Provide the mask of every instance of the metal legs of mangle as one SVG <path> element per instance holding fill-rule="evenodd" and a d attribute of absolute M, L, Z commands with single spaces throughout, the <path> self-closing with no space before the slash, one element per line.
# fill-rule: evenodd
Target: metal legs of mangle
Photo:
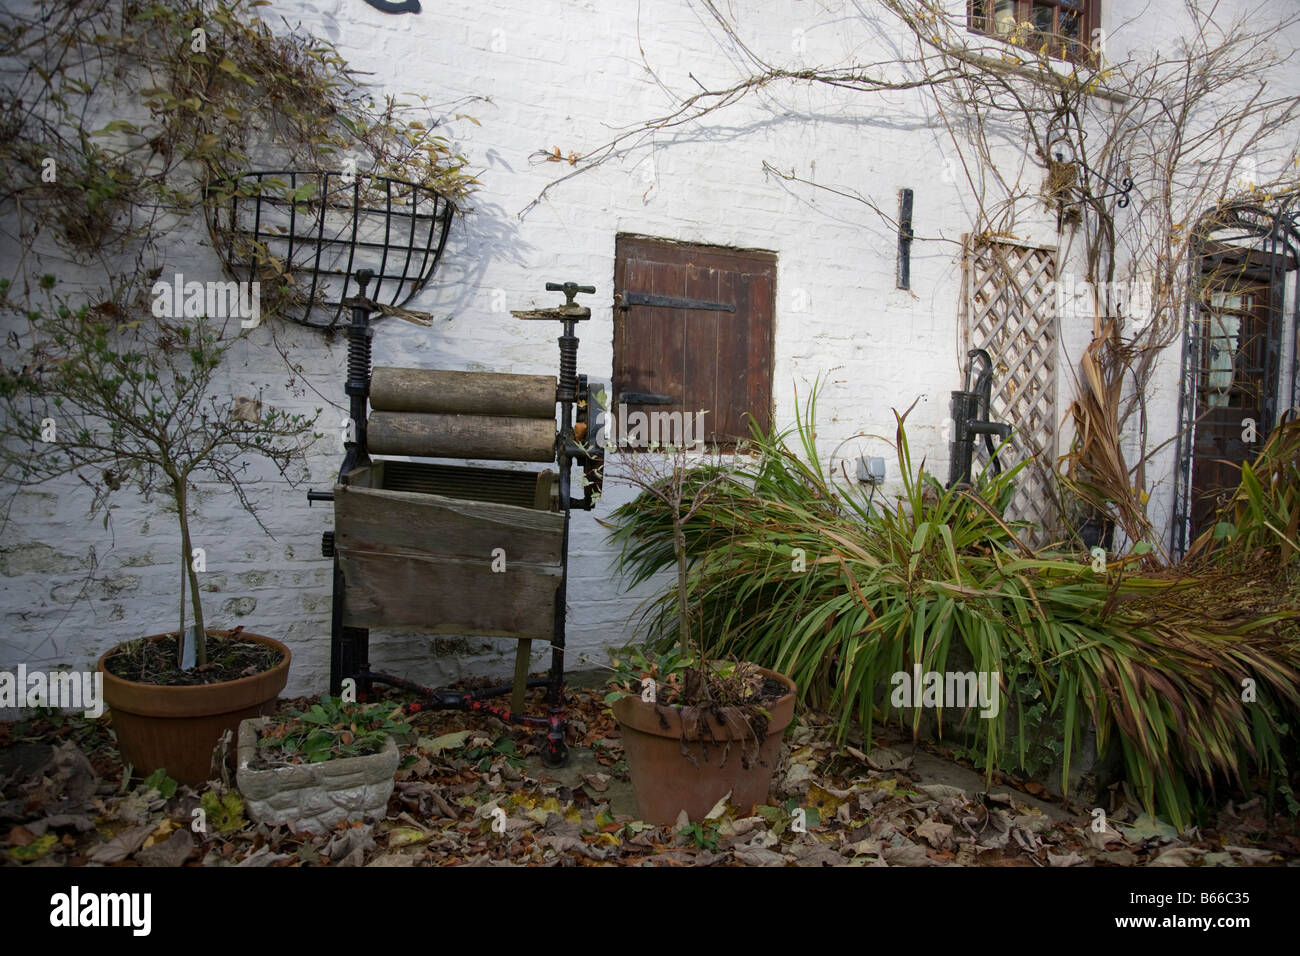
<path fill-rule="evenodd" d="M 576 323 L 590 318 L 590 310 L 574 303 L 575 294 L 595 291 L 575 283 L 547 283 L 547 290 L 566 294 L 564 306 L 513 313 L 519 319 L 561 321 L 559 377 L 371 367 L 370 314 L 376 305 L 364 297 L 371 276 L 363 270 L 355 275 L 361 291 L 349 304 L 347 393 L 352 407 L 344 460 L 333 492 L 309 492 L 309 500 L 334 502 L 334 530 L 325 534 L 321 551 L 334 559 L 331 646 L 331 693 L 340 693 L 344 680 L 353 680 L 360 698 L 380 683 L 418 693 L 423 700 L 406 706 L 411 713 L 426 708 L 488 712 L 509 723 L 546 729 L 544 757 L 552 765 L 565 759 L 564 659 L 570 512 L 591 509 L 604 458 L 581 442 L 591 405 L 585 376 L 578 375 Z M 434 634 L 510 637 L 520 641 L 513 684 L 468 691 L 434 689 L 372 669 L 369 658 L 370 629 L 421 631 Z M 422 458 L 552 462 L 558 473 L 370 458 L 371 454 Z M 534 638 L 551 642 L 551 665 L 547 677 L 528 679 L 529 649 Z M 522 714 L 525 688 L 547 688 L 546 717 Z M 571 469 L 581 465 L 587 480 L 582 498 L 572 498 Z M 509 709 L 489 702 L 514 691 Z"/>

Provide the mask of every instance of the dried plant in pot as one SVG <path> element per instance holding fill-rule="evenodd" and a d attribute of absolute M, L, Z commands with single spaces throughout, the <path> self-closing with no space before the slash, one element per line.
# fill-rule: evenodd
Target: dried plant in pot
<path fill-rule="evenodd" d="M 180 782 L 195 783 L 208 779 L 214 746 L 224 730 L 235 731 L 243 718 L 267 712 L 287 680 L 291 652 L 280 642 L 236 628 L 225 632 L 207 627 L 198 579 L 206 554 L 194 546 L 195 483 L 201 476 L 220 482 L 261 526 L 244 486 L 243 468 L 249 454 L 265 457 L 284 475 L 315 437 L 312 418 L 262 408 L 260 401 L 216 398 L 214 376 L 231 344 L 207 319 L 126 321 L 119 312 L 69 308 L 51 297 L 48 310 L 29 314 L 33 334 L 21 356 L 6 356 L 0 374 L 0 454 L 6 471 L 23 485 L 75 474 L 95 491 L 91 512 L 102 511 L 107 528 L 111 496 L 129 487 L 145 498 L 156 492 L 166 495 L 176 518 L 177 630 L 126 640 L 104 653 L 98 661 L 122 759 L 141 775 L 161 768 Z"/>
<path fill-rule="evenodd" d="M 701 822 L 721 798 L 744 810 L 765 803 L 779 758 L 782 735 L 793 719 L 796 687 L 787 676 L 744 662 L 708 662 L 700 669 L 691 658 L 677 660 L 675 666 L 665 666 L 665 656 L 653 661 L 635 650 L 614 659 L 619 673 L 607 698 L 619 723 L 640 817 L 651 824 L 674 825 L 684 811 L 689 822 Z M 688 672 L 701 686 L 687 694 L 684 677 Z"/>
<path fill-rule="evenodd" d="M 788 677 L 746 662 L 708 659 L 691 604 L 689 538 L 688 527 L 700 508 L 715 495 L 725 495 L 733 476 L 717 457 L 693 462 L 686 447 L 619 456 L 620 472 L 608 480 L 641 488 L 639 497 L 615 510 L 614 518 L 628 520 L 639 508 L 654 508 L 671 527 L 672 568 L 675 573 L 676 631 L 674 647 L 653 659 L 636 650 L 615 658 L 614 687 L 606 697 L 621 728 L 627 761 L 641 819 L 659 825 L 674 825 L 684 812 L 690 822 L 700 822 L 722 798 L 744 811 L 765 802 L 779 760 L 781 737 L 793 719 L 796 687 Z M 638 564 L 632 556 L 647 542 L 614 526 L 612 537 L 622 545 L 621 569 Z"/>

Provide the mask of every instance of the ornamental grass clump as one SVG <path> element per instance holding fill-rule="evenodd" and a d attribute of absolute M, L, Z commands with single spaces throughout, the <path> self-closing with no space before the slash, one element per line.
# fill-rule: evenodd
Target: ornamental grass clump
<path fill-rule="evenodd" d="M 856 716 L 869 738 L 874 719 L 891 717 L 891 676 L 944 670 L 962 649 L 977 672 L 997 676 L 1003 699 L 1037 695 L 1061 727 L 1062 785 L 1068 788 L 1070 765 L 1089 726 L 1094 727 L 1100 754 L 1118 747 L 1128 782 L 1148 810 L 1165 812 L 1180 828 L 1190 820 L 1193 800 L 1189 786 L 1287 787 L 1286 740 L 1300 707 L 1300 590 L 1295 585 L 1296 459 L 1297 425 L 1284 426 L 1244 474 L 1242 488 L 1228 507 L 1234 529 L 1201 546 L 1196 558 L 1170 568 L 1139 569 L 1151 547 L 1142 543 L 1098 568 L 1089 557 L 1027 547 L 1022 527 L 1003 518 L 1020 466 L 980 478 L 971 490 L 946 489 L 911 460 L 903 415 L 897 415 L 896 442 L 902 489 L 890 502 L 874 502 L 858 489 L 837 485 L 822 469 L 815 449 L 815 390 L 792 430 L 754 434 L 754 456 L 737 460 L 679 531 L 689 551 L 689 603 L 698 610 L 703 653 L 749 660 L 791 675 L 803 695 L 836 713 L 841 737 Z M 649 500 L 616 511 L 625 575 L 637 583 L 668 567 L 673 551 L 670 515 Z M 1026 708 L 1017 706 L 1015 738 L 1002 718 L 982 718 L 974 704 L 955 714 L 975 740 L 989 775 L 1003 763 L 1010 738 L 1020 743 L 1010 762 L 1025 766 Z M 643 612 L 657 641 L 675 640 L 678 599 L 675 588 L 652 599 Z M 1262 566 L 1280 559 L 1283 573 L 1263 574 Z M 920 733 L 921 709 L 911 713 L 913 735 Z M 953 708 L 937 710 L 941 730 Z"/>

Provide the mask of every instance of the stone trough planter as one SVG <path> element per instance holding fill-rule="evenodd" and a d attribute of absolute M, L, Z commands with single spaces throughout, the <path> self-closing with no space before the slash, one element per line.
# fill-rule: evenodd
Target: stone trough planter
<path fill-rule="evenodd" d="M 257 718 L 243 721 L 239 727 L 237 787 L 245 799 L 247 813 L 252 820 L 270 825 L 293 823 L 295 829 L 318 833 L 326 832 L 342 821 L 358 820 L 365 817 L 384 818 L 389 797 L 394 789 L 394 776 L 401 758 L 396 741 L 390 736 L 379 753 L 315 763 L 258 770 L 248 766 L 256 755 L 258 736 L 268 720 Z"/>

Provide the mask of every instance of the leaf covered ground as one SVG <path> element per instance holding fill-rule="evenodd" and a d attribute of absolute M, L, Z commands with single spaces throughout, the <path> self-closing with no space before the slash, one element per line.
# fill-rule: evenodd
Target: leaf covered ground
<path fill-rule="evenodd" d="M 385 820 L 338 826 L 322 836 L 248 822 L 237 790 L 220 779 L 194 790 L 159 777 L 125 786 L 107 720 L 50 715 L 16 724 L 0 724 L 0 866 L 611 866 L 1213 866 L 1300 865 L 1300 840 L 1293 816 L 1270 811 L 1261 797 L 1225 803 L 1201 826 L 1180 834 L 1118 798 L 1102 828 L 1090 808 L 1040 800 L 1047 791 L 1034 784 L 979 789 L 929 782 L 918 751 L 883 731 L 871 751 L 834 744 L 827 718 L 803 714 L 786 740 L 769 804 L 745 813 L 721 803 L 703 823 L 660 828 L 639 822 L 629 808 L 626 770 L 616 727 L 597 691 L 571 690 L 570 739 L 576 766 L 560 772 L 543 767 L 533 738 L 486 715 L 428 711 L 415 716 Z"/>

